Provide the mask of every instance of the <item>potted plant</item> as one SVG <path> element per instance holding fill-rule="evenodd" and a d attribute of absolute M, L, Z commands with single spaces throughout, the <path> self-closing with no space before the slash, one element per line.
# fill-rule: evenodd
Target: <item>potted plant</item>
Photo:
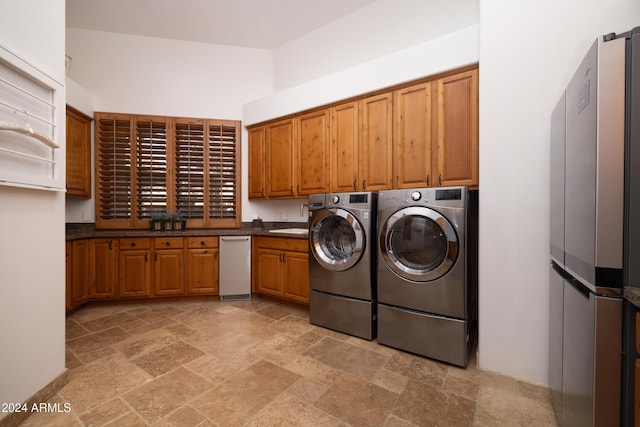
<path fill-rule="evenodd" d="M 162 214 L 153 214 L 151 218 L 150 223 L 151 230 L 157 231 L 163 229 L 164 215 Z"/>
<path fill-rule="evenodd" d="M 177 212 L 172 217 L 173 229 L 176 230 L 182 230 L 184 229 L 186 224 L 186 220 L 181 213 Z"/>

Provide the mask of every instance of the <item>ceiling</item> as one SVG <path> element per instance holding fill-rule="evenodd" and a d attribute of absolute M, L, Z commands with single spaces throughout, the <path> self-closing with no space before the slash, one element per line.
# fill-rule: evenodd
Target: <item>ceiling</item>
<path fill-rule="evenodd" d="M 252 48 L 273 49 L 325 25 L 376 0 L 168 0 L 66 0 L 66 27 L 70 28 L 129 34 Z"/>

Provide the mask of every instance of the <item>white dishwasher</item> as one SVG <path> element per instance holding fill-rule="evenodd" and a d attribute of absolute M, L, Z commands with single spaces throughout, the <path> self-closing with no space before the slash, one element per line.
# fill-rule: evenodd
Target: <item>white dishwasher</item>
<path fill-rule="evenodd" d="M 219 272 L 219 293 L 221 301 L 251 300 L 251 236 L 241 235 L 243 236 L 221 236 L 219 243 L 219 263 L 220 267 Z"/>

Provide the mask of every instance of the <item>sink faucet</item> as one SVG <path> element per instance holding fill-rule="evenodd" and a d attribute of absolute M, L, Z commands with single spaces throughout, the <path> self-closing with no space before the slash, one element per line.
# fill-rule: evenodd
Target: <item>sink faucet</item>
<path fill-rule="evenodd" d="M 307 211 L 308 211 L 309 205 L 305 203 L 302 203 L 300 207 L 300 217 L 304 217 L 304 208 L 307 207 Z"/>

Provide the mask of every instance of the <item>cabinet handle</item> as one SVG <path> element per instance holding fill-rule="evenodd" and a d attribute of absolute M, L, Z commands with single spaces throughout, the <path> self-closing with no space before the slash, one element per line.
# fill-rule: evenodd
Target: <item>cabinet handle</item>
<path fill-rule="evenodd" d="M 439 184 L 441 187 L 442 183 L 442 176 L 443 175 L 439 174 Z"/>
<path fill-rule="evenodd" d="M 149 261 L 148 257 L 148 253 L 145 253 L 145 262 L 148 262 Z"/>
<path fill-rule="evenodd" d="M 364 179 L 363 182 L 363 190 L 366 191 L 366 179 Z"/>
<path fill-rule="evenodd" d="M 136 245 L 136 243 L 135 242 L 131 242 L 131 247 L 135 247 Z"/>
<path fill-rule="evenodd" d="M 168 241 L 166 241 L 165 244 L 166 246 L 170 246 L 170 242 Z"/>
<path fill-rule="evenodd" d="M 297 194 L 301 193 L 300 192 L 300 185 L 298 184 L 296 188 Z"/>
<path fill-rule="evenodd" d="M 354 191 L 357 190 L 357 179 L 354 179 L 353 185 Z"/>
<path fill-rule="evenodd" d="M 280 262 L 283 263 L 284 263 L 284 253 L 281 253 L 280 256 Z"/>
<path fill-rule="evenodd" d="M 158 260 L 158 254 L 156 251 L 154 255 L 155 262 L 159 261 Z"/>
<path fill-rule="evenodd" d="M 113 248 L 113 242 L 111 239 L 109 242 L 109 250 L 112 250 Z"/>
<path fill-rule="evenodd" d="M 426 175 L 426 186 L 429 186 L 429 175 Z"/>
<path fill-rule="evenodd" d="M 200 241 L 200 245 L 203 246 L 205 245 L 205 241 Z"/>

